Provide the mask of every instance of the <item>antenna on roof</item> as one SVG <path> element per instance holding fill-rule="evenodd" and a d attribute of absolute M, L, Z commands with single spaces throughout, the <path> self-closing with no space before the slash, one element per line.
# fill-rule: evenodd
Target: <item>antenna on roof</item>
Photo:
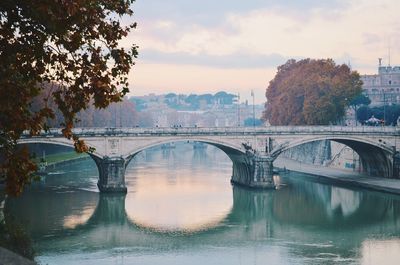
<path fill-rule="evenodd" d="M 383 66 L 382 65 L 382 58 L 378 58 L 379 63 L 379 67 Z"/>
<path fill-rule="evenodd" d="M 391 55 L 390 52 L 391 54 L 390 45 L 390 38 L 388 41 L 388 66 L 390 66 L 390 58 L 391 60 L 390 55 Z"/>

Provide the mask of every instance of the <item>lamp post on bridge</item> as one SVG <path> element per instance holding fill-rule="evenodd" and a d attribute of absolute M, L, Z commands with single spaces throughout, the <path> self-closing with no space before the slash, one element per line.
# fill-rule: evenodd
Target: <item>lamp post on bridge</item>
<path fill-rule="evenodd" d="M 383 91 L 383 95 L 384 107 L 384 113 L 383 126 L 387 125 L 386 124 L 386 95 L 385 91 Z"/>
<path fill-rule="evenodd" d="M 240 127 L 240 93 L 238 93 L 238 127 Z"/>
<path fill-rule="evenodd" d="M 251 95 L 253 99 L 253 126 L 255 129 L 255 101 L 254 92 L 255 91 L 251 90 Z"/>

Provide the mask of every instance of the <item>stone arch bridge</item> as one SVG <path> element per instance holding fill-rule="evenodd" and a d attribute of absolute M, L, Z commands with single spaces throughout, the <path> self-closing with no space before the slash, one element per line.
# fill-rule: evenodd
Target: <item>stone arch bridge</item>
<path fill-rule="evenodd" d="M 216 128 L 94 128 L 75 129 L 74 133 L 96 150 L 89 154 L 94 159 L 99 171 L 99 177 L 98 186 L 101 192 L 126 192 L 125 179 L 125 169 L 134 156 L 145 149 L 165 143 L 181 141 L 197 141 L 213 145 L 219 148 L 229 156 L 233 163 L 232 182 L 249 187 L 262 188 L 274 188 L 275 184 L 273 180 L 273 162 L 280 154 L 286 150 L 299 145 L 320 140 L 331 140 L 347 145 L 359 154 L 363 172 L 370 175 L 388 178 L 399 178 L 400 159 L 398 153 L 400 146 L 400 129 L 395 127 L 349 127 L 327 126 L 270 126 L 272 127 L 248 128 L 236 127 Z M 63 137 L 61 131 L 57 129 L 52 129 L 38 136 L 25 135 L 19 140 L 18 144 L 40 143 L 55 144 L 67 146 L 74 146 L 71 141 Z"/>

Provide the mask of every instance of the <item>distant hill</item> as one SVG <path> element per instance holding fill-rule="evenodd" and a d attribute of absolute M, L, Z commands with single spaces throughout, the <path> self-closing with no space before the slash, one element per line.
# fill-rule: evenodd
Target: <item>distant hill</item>
<path fill-rule="evenodd" d="M 195 111 L 199 110 L 212 108 L 213 106 L 218 107 L 228 106 L 232 105 L 237 102 L 237 95 L 232 94 L 222 91 L 215 94 L 190 94 L 190 95 L 170 93 L 163 95 L 153 95 L 138 97 L 131 97 L 129 100 L 135 103 L 136 109 L 138 111 L 142 111 L 146 109 L 150 105 L 156 103 L 164 103 L 170 108 L 177 110 Z"/>

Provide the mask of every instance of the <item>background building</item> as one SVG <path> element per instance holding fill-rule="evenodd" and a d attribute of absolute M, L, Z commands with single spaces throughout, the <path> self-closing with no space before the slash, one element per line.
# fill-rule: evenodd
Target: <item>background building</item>
<path fill-rule="evenodd" d="M 379 59 L 378 74 L 372 75 L 362 75 L 360 79 L 364 82 L 363 87 L 365 95 L 369 97 L 371 101 L 370 107 L 396 104 L 400 104 L 400 66 L 382 66 L 381 61 L 383 60 Z"/>

